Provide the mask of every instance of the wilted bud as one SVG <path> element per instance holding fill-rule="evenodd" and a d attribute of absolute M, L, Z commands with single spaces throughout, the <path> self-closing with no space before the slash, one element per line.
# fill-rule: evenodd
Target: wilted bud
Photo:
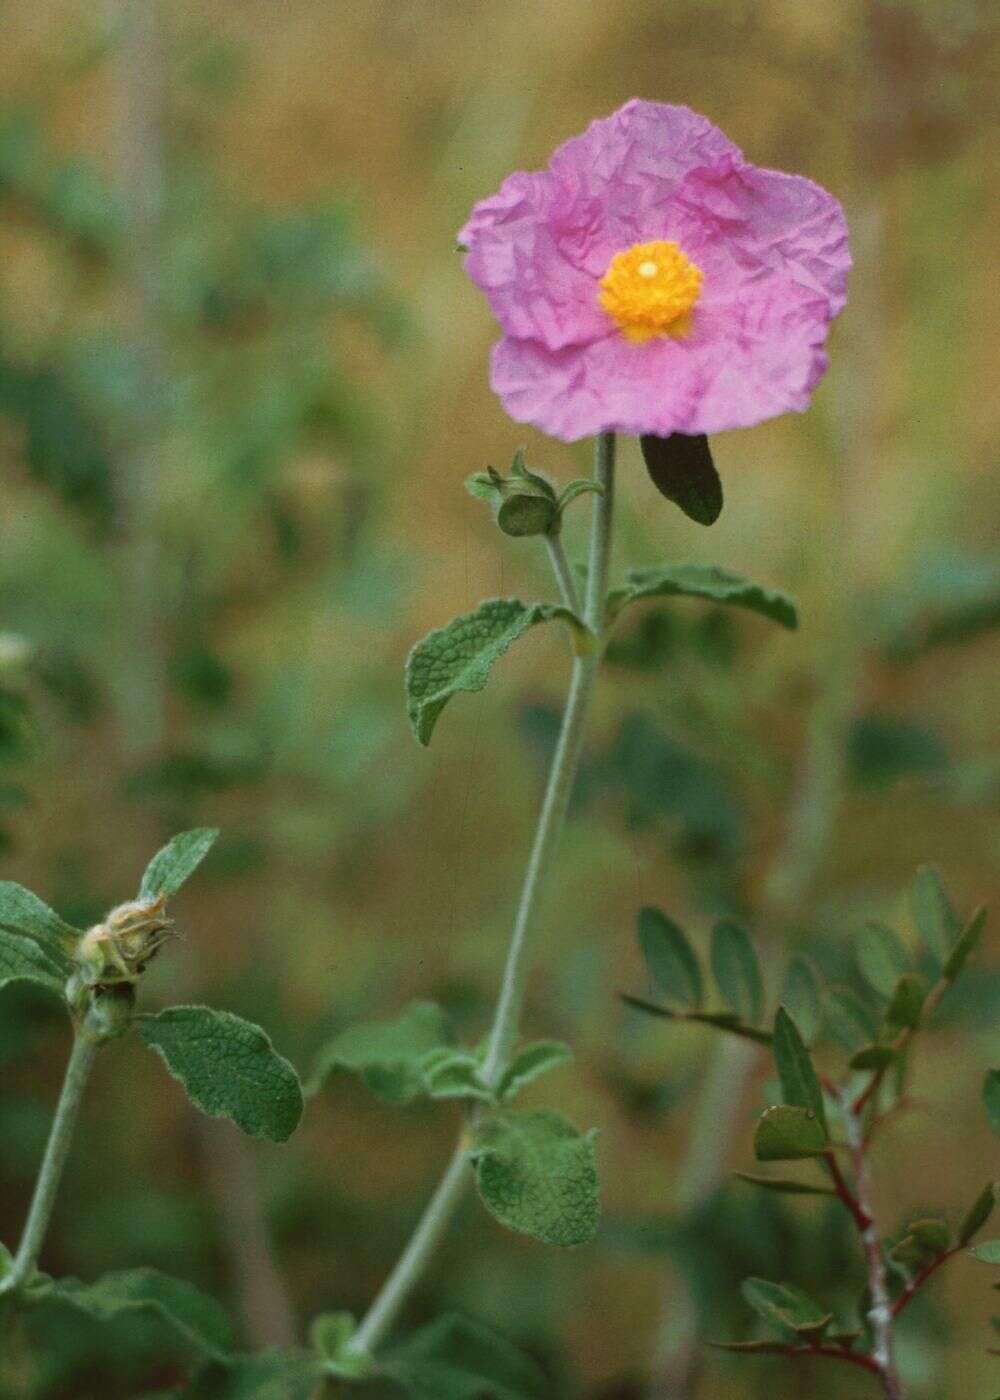
<path fill-rule="evenodd" d="M 103 922 L 90 928 L 80 941 L 76 954 L 82 978 L 88 985 L 105 987 L 134 983 L 162 945 L 171 935 L 173 923 L 165 914 L 165 896 L 153 899 L 131 901 L 113 908 Z"/>
<path fill-rule="evenodd" d="M 470 493 L 490 504 L 499 528 L 509 536 L 520 537 L 549 534 L 558 530 L 560 513 L 555 490 L 545 478 L 528 470 L 525 465 L 523 451 L 519 449 L 515 454 L 509 477 L 502 477 L 492 466 L 484 473 L 475 473 L 467 479 L 466 485 Z"/>

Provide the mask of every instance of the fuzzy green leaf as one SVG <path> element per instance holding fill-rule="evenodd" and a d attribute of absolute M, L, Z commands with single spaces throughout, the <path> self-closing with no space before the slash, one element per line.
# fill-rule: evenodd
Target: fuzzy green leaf
<path fill-rule="evenodd" d="M 1000 1265 L 1000 1239 L 984 1241 L 971 1247 L 970 1252 L 978 1261 L 993 1265 Z"/>
<path fill-rule="evenodd" d="M 342 1031 L 320 1052 L 306 1092 L 314 1094 L 333 1070 L 338 1069 L 359 1074 L 371 1091 L 390 1102 L 403 1103 L 411 1101 L 427 1089 L 423 1063 L 432 1052 L 451 1049 L 451 1037 L 446 1016 L 441 1007 L 429 1002 L 413 1002 L 395 1018 L 363 1022 Z"/>
<path fill-rule="evenodd" d="M 995 1133 L 1000 1137 L 1000 1069 L 991 1069 L 985 1073 L 982 1092 L 984 1105 L 989 1123 Z"/>
<path fill-rule="evenodd" d="M 794 1022 L 784 1006 L 780 1006 L 775 1017 L 773 1037 L 773 1052 L 786 1104 L 812 1110 L 826 1134 L 827 1124 L 822 1091 L 811 1058 Z"/>
<path fill-rule="evenodd" d="M 804 1182 L 793 1179 L 772 1177 L 744 1172 L 736 1172 L 735 1177 L 748 1183 L 780 1194 L 803 1195 L 820 1195 L 835 1196 L 836 1192 L 832 1186 Z"/>
<path fill-rule="evenodd" d="M 945 961 L 942 973 L 943 978 L 950 982 L 955 981 L 961 972 L 967 959 L 978 945 L 986 923 L 987 913 L 985 906 L 981 906 L 974 913 Z"/>
<path fill-rule="evenodd" d="M 784 1105 L 774 1105 L 765 1110 L 756 1127 L 754 1138 L 754 1152 L 759 1161 L 797 1160 L 822 1155 L 829 1145 L 826 1129 L 813 1110 L 805 1107 Z"/>
<path fill-rule="evenodd" d="M 474 612 L 457 617 L 445 626 L 430 633 L 412 649 L 406 665 L 406 688 L 409 718 L 416 738 L 424 747 L 429 744 L 439 715 L 453 695 L 463 691 L 474 692 L 484 689 L 493 665 L 521 635 L 537 624 L 559 618 L 578 628 L 578 621 L 568 609 L 557 605 L 537 604 L 525 605 L 519 599 L 497 599 L 486 600 Z"/>
<path fill-rule="evenodd" d="M 179 1400 L 315 1400 L 326 1369 L 322 1361 L 313 1353 L 297 1348 L 273 1348 L 251 1355 L 235 1356 L 223 1365 L 215 1363 L 207 1365 L 179 1394 Z"/>
<path fill-rule="evenodd" d="M 350 1380 L 361 1380 L 372 1372 L 374 1365 L 372 1358 L 364 1352 L 352 1348 L 351 1344 L 357 1329 L 356 1319 L 350 1312 L 340 1311 L 318 1315 L 310 1324 L 309 1333 L 310 1344 L 321 1360 L 324 1369 L 329 1375 Z"/>
<path fill-rule="evenodd" d="M 146 868 L 140 885 L 139 898 L 146 901 L 160 897 L 171 898 L 191 876 L 205 857 L 219 834 L 216 828 L 196 828 L 176 835 L 156 853 Z"/>
<path fill-rule="evenodd" d="M 668 999 L 683 1006 L 696 1008 L 700 1006 L 703 998 L 703 985 L 699 960 L 683 931 L 659 909 L 648 907 L 641 910 L 638 919 L 638 933 L 641 950 L 653 985 Z"/>
<path fill-rule="evenodd" d="M 473 1099 L 493 1103 L 494 1095 L 481 1078 L 481 1061 L 477 1056 L 466 1050 L 459 1048 L 430 1053 L 417 1067 L 422 1076 L 426 1091 L 432 1099 Z"/>
<path fill-rule="evenodd" d="M 63 998 L 65 985 L 70 972 L 70 965 L 56 949 L 19 934 L 0 929 L 0 990 L 15 981 L 24 981 L 32 983 Z"/>
<path fill-rule="evenodd" d="M 942 962 L 947 958 L 959 934 L 959 923 L 939 871 L 933 866 L 925 865 L 918 869 L 911 890 L 911 911 L 917 928 L 931 952 Z"/>
<path fill-rule="evenodd" d="M 69 1277 L 54 1281 L 38 1296 L 41 1303 L 57 1302 L 65 1304 L 99 1322 L 108 1322 L 128 1314 L 143 1313 L 153 1316 L 165 1324 L 186 1343 L 209 1356 L 220 1358 L 228 1355 L 233 1341 L 231 1325 L 223 1307 L 192 1285 L 148 1267 L 106 1274 L 90 1285 Z"/>
<path fill-rule="evenodd" d="M 564 1246 L 583 1244 L 595 1235 L 599 1216 L 598 1182 L 592 1133 L 581 1134 L 561 1115 L 550 1110 L 528 1113 L 501 1113 L 482 1119 L 476 1127 L 474 1157 L 478 1190 L 489 1211 L 505 1225 L 548 1243 Z"/>
<path fill-rule="evenodd" d="M 760 1278 L 748 1278 L 742 1283 L 741 1290 L 746 1301 L 764 1320 L 784 1330 L 811 1337 L 819 1337 L 833 1320 L 833 1314 L 801 1290 L 790 1285 L 778 1284 Z"/>
<path fill-rule="evenodd" d="M 551 1386 L 534 1363 L 503 1338 L 472 1318 L 446 1314 L 410 1336 L 380 1359 L 382 1369 L 415 1400 L 540 1400 L 551 1393 Z"/>
<path fill-rule="evenodd" d="M 38 940 L 64 954 L 72 953 L 83 932 L 67 923 L 31 891 L 12 881 L 0 881 L 0 927 Z"/>
<path fill-rule="evenodd" d="M 811 1046 L 816 1041 L 823 1027 L 823 1013 L 819 979 L 811 963 L 803 957 L 797 955 L 790 960 L 786 973 L 780 1000 L 793 1018 L 805 1044 Z"/>
<path fill-rule="evenodd" d="M 245 1133 L 283 1143 L 298 1125 L 303 1109 L 302 1093 L 297 1074 L 289 1062 L 277 1054 L 262 1028 L 233 1014 L 201 1006 L 178 1006 L 138 1018 L 139 1032 L 144 1041 L 161 1055 L 171 1073 L 182 1082 L 192 1102 L 208 1115 L 228 1117 Z"/>
<path fill-rule="evenodd" d="M 750 936 L 742 926 L 732 921 L 720 921 L 713 930 L 710 956 L 713 975 L 720 992 L 727 1005 L 744 1021 L 754 1024 L 760 1021 L 763 1011 L 764 990 L 758 959 Z"/>
<path fill-rule="evenodd" d="M 966 1245 L 990 1218 L 996 1203 L 1000 1183 L 990 1182 L 975 1200 L 964 1218 L 958 1232 L 958 1240 L 961 1245 Z"/>
<path fill-rule="evenodd" d="M 698 597 L 719 604 L 745 608 L 791 629 L 797 628 L 798 622 L 795 605 L 786 595 L 760 586 L 734 573 L 716 566 L 696 564 L 687 564 L 664 568 L 631 571 L 627 574 L 625 585 L 609 593 L 609 612 L 613 618 L 625 607 L 642 599 L 670 596 Z"/>
<path fill-rule="evenodd" d="M 515 1055 L 499 1083 L 497 1097 L 502 1100 L 511 1100 L 527 1085 L 542 1075 L 572 1059 L 572 1050 L 566 1042 L 552 1041 L 538 1041 L 522 1047 Z"/>
<path fill-rule="evenodd" d="M 891 996 L 900 977 L 909 970 L 909 959 L 898 935 L 890 927 L 871 921 L 859 935 L 856 942 L 856 960 L 862 976 L 875 991 L 886 997 Z"/>

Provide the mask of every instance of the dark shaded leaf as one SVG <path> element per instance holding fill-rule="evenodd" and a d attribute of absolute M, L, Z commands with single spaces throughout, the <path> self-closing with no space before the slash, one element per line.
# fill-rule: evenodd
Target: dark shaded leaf
<path fill-rule="evenodd" d="M 689 436 L 678 432 L 665 437 L 640 435 L 640 444 L 643 457 L 651 479 L 662 495 L 676 505 L 694 522 L 707 526 L 717 521 L 723 506 L 722 485 L 714 464 L 706 435 Z"/>

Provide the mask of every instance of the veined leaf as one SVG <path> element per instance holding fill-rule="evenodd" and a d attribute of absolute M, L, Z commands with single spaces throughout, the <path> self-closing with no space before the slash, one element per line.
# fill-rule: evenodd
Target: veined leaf
<path fill-rule="evenodd" d="M 503 1224 L 548 1243 L 564 1246 L 586 1243 L 596 1232 L 599 1214 L 598 1184 L 592 1133 L 581 1134 L 557 1112 L 541 1111 L 530 1113 L 503 1112 L 480 1120 L 476 1128 L 473 1156 L 479 1193 L 486 1207 Z"/>
<path fill-rule="evenodd" d="M 233 1014 L 201 1006 L 175 1006 L 159 1013 L 136 1018 L 141 1038 L 161 1055 L 172 1075 L 182 1082 L 192 1102 L 208 1115 L 228 1117 L 245 1133 L 283 1143 L 297 1127 L 304 1108 L 298 1076 L 289 1062 L 277 1054 L 263 1029 Z"/>
<path fill-rule="evenodd" d="M 224 1308 L 192 1285 L 149 1268 L 108 1273 L 90 1285 L 71 1278 L 52 1281 L 38 1297 L 40 1303 L 61 1302 L 99 1322 L 111 1321 L 129 1313 L 146 1313 L 154 1316 L 171 1328 L 183 1341 L 209 1356 L 220 1358 L 227 1356 L 232 1344 L 232 1329 Z"/>
<path fill-rule="evenodd" d="M 0 881 L 0 927 L 36 939 L 62 955 L 72 953 L 83 932 L 64 920 L 31 891 L 12 881 Z"/>
<path fill-rule="evenodd" d="M 314 1094 L 333 1070 L 340 1069 L 359 1074 L 373 1093 L 392 1102 L 406 1103 L 426 1090 L 425 1066 L 430 1069 L 432 1052 L 452 1049 L 450 1031 L 445 1013 L 433 1002 L 414 1002 L 395 1018 L 362 1022 L 341 1032 L 320 1053 L 306 1092 Z"/>
<path fill-rule="evenodd" d="M 211 848 L 219 833 L 215 828 L 196 828 L 176 835 L 156 853 L 147 866 L 140 885 L 139 899 L 150 900 L 160 897 L 171 898 L 191 876 Z"/>
<path fill-rule="evenodd" d="M 786 1284 L 777 1284 L 760 1278 L 748 1278 L 743 1282 L 741 1290 L 746 1301 L 764 1320 L 782 1329 L 816 1338 L 833 1322 L 833 1314 L 800 1289 Z"/>
<path fill-rule="evenodd" d="M 609 593 L 609 613 L 614 618 L 624 607 L 643 599 L 668 596 L 696 597 L 722 605 L 737 606 L 754 612 L 792 630 L 798 625 L 796 606 L 786 595 L 763 587 L 718 566 L 688 564 L 663 568 L 632 571 L 627 574 L 625 585 Z"/>
<path fill-rule="evenodd" d="M 526 605 L 517 599 L 491 599 L 481 604 L 474 612 L 457 617 L 445 626 L 430 633 L 412 649 L 406 665 L 406 688 L 410 721 L 417 739 L 424 746 L 428 745 L 440 713 L 453 695 L 463 691 L 474 692 L 484 689 L 493 665 L 521 635 L 537 624 L 559 618 L 578 629 L 579 622 L 569 610 L 561 606 L 546 604 Z"/>
<path fill-rule="evenodd" d="M 57 949 L 16 933 L 0 929 L 0 990 L 15 981 L 24 981 L 32 983 L 54 993 L 64 1000 L 64 988 L 70 972 L 70 964 Z"/>
<path fill-rule="evenodd" d="M 511 1100 L 528 1084 L 549 1071 L 569 1061 L 572 1057 L 572 1050 L 566 1042 L 552 1041 L 539 1041 L 524 1046 L 515 1054 L 498 1087 L 497 1095 L 500 1100 Z"/>
<path fill-rule="evenodd" d="M 551 1393 L 551 1386 L 534 1363 L 503 1338 L 473 1319 L 454 1314 L 446 1314 L 407 1338 L 382 1358 L 382 1370 L 401 1385 L 413 1400 L 487 1400 L 542 1400 Z"/>
<path fill-rule="evenodd" d="M 223 1363 L 211 1363 L 197 1373 L 191 1383 L 178 1393 L 178 1400 L 313 1400 L 323 1379 L 324 1365 L 320 1358 L 302 1348 L 269 1348 L 253 1355 L 236 1356 Z"/>

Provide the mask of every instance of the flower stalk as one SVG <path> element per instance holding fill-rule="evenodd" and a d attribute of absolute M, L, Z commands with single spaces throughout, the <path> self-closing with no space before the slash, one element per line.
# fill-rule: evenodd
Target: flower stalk
<path fill-rule="evenodd" d="M 0 1286 L 0 1292 L 17 1293 L 29 1283 L 34 1275 L 51 1219 L 57 1194 L 78 1118 L 83 1096 L 102 1037 L 94 1034 L 85 1024 L 77 1029 L 59 1101 L 17 1253 L 10 1271 Z"/>
<path fill-rule="evenodd" d="M 565 819 L 580 758 L 586 721 L 600 663 L 613 525 L 615 434 L 603 433 L 595 441 L 594 480 L 603 489 L 594 495 L 587 588 L 583 619 L 595 642 L 576 655 L 560 732 L 549 775 L 516 914 L 501 987 L 489 1035 L 482 1076 L 488 1087 L 497 1088 L 518 1037 L 528 969 L 530 938 L 544 882 Z M 372 1354 L 382 1343 L 433 1256 L 468 1184 L 469 1132 L 465 1124 L 447 1168 L 401 1256 L 360 1323 L 350 1345 L 354 1354 Z M 549 550 L 567 606 L 566 587 L 573 580 L 557 540 L 555 556 L 549 539 Z M 575 587 L 569 597 L 576 601 Z"/>

